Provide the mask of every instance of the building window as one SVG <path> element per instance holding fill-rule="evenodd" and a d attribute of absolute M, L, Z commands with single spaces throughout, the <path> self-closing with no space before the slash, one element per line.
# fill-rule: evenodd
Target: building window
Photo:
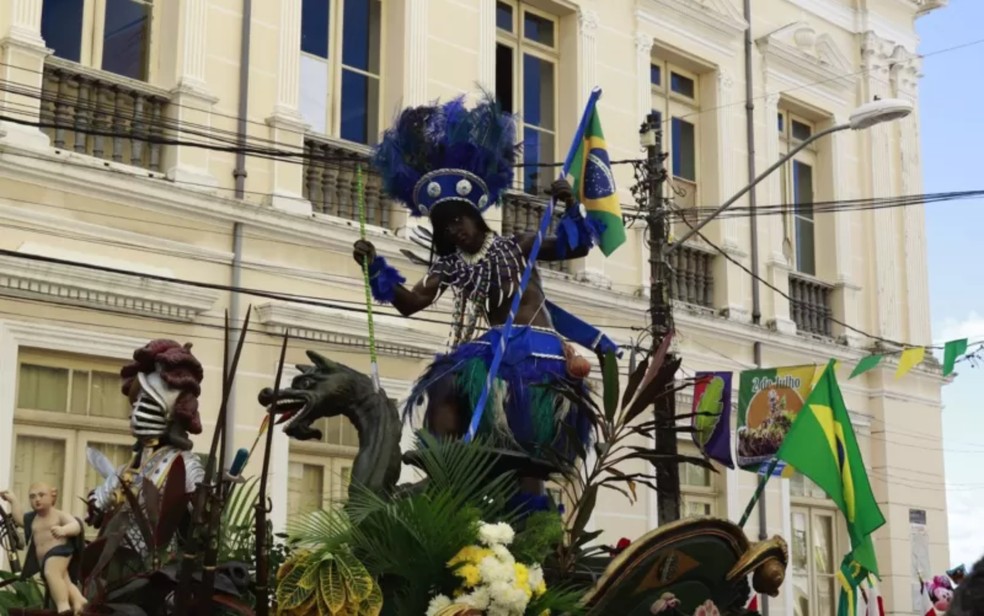
<path fill-rule="evenodd" d="M 717 497 L 714 474 L 707 468 L 684 462 L 679 468 L 681 491 L 681 518 L 707 517 L 716 515 L 716 505 Z M 688 455 L 699 455 L 695 450 Z"/>
<path fill-rule="evenodd" d="M 382 10 L 380 0 L 303 0 L 302 11 L 300 105 L 302 115 L 315 132 L 362 144 L 373 145 L 378 141 L 380 120 L 381 22 Z"/>
<path fill-rule="evenodd" d="M 87 464 L 79 464 L 85 459 L 87 446 L 100 450 L 116 467 L 127 463 L 132 455 L 133 439 L 129 432 L 129 402 L 122 393 L 119 372 L 123 362 L 118 360 L 25 349 L 19 354 L 14 424 L 13 491 L 24 500 L 31 484 L 42 480 L 58 489 L 58 507 L 80 517 L 86 514 L 83 502 L 90 491 L 102 483 L 103 478 Z"/>
<path fill-rule="evenodd" d="M 846 549 L 840 546 L 838 527 L 840 514 L 821 488 L 798 472 L 790 480 L 790 492 L 792 500 L 791 520 L 792 524 L 791 568 L 794 593 L 794 615 L 799 616 L 834 616 L 836 611 L 837 591 L 835 575 L 840 563 L 839 559 Z"/>
<path fill-rule="evenodd" d="M 42 9 L 41 32 L 47 46 L 54 49 L 54 56 L 141 81 L 150 81 L 152 27 L 154 6 L 151 0 L 44 0 Z"/>
<path fill-rule="evenodd" d="M 696 208 L 699 194 L 699 117 L 700 105 L 698 75 L 663 60 L 654 59 L 650 68 L 650 76 L 653 110 L 659 114 L 660 119 L 667 118 L 662 125 L 664 132 L 663 148 L 669 155 L 672 196 L 677 207 L 685 210 Z M 684 213 L 687 221 L 693 224 L 697 215 Z"/>
<path fill-rule="evenodd" d="M 523 146 L 524 166 L 520 175 L 524 190 L 531 194 L 539 194 L 553 179 L 554 168 L 536 166 L 556 162 L 556 144 L 558 37 L 558 22 L 553 16 L 510 2 L 497 2 L 496 97 L 505 110 L 520 115 Z"/>
<path fill-rule="evenodd" d="M 783 201 L 786 211 L 783 217 L 785 249 L 793 254 L 795 267 L 798 272 L 812 276 L 816 275 L 816 254 L 815 243 L 816 233 L 813 206 L 815 195 L 815 173 L 817 162 L 817 151 L 808 145 L 804 150 L 800 151 L 783 169 L 781 176 L 783 195 Z M 814 124 L 786 111 L 780 111 L 778 123 L 780 135 L 782 156 L 813 135 Z"/>

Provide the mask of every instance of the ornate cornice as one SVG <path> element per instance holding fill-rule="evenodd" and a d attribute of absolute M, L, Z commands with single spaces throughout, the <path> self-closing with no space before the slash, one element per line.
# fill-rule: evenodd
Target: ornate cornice
<path fill-rule="evenodd" d="M 769 71 L 777 74 L 792 82 L 803 82 L 813 84 L 809 88 L 814 88 L 836 98 L 841 98 L 844 94 L 853 92 L 857 79 L 854 75 L 858 71 L 845 54 L 836 45 L 829 34 L 819 34 L 810 24 L 803 22 L 795 22 L 758 39 L 757 44 L 766 59 Z"/>
<path fill-rule="evenodd" d="M 361 313 L 321 307 L 290 305 L 270 302 L 256 307 L 257 321 L 273 333 L 280 334 L 287 332 L 293 336 L 334 345 L 367 349 L 369 345 L 368 329 L 365 316 Z M 403 357 L 420 358 L 431 357 L 442 349 L 445 341 L 444 334 L 415 327 L 413 322 L 405 318 L 388 315 L 374 315 L 374 324 L 376 348 L 380 354 Z"/>
<path fill-rule="evenodd" d="M 100 308 L 142 315 L 150 315 L 164 320 L 193 321 L 200 315 L 212 309 L 219 296 L 218 292 L 172 282 L 166 282 L 124 274 L 105 272 L 83 267 L 32 260 L 27 257 L 40 251 L 24 249 L 25 257 L 0 256 L 0 295 L 19 297 L 52 299 L 60 303 Z M 93 262 L 91 256 L 79 258 L 58 254 L 59 259 Z"/>
<path fill-rule="evenodd" d="M 691 0 L 637 0 L 636 11 L 637 19 L 658 28 L 665 28 L 678 33 L 700 44 L 705 45 L 723 53 L 731 53 L 748 25 L 739 11 L 727 0 L 704 0 L 698 3 Z"/>

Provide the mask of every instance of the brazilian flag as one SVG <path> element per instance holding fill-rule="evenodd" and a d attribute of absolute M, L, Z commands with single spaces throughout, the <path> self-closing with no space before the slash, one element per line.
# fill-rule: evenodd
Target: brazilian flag
<path fill-rule="evenodd" d="M 573 178 L 572 185 L 573 191 L 585 208 L 588 216 L 604 225 L 604 231 L 601 236 L 599 246 L 606 257 L 610 255 L 627 239 L 621 210 L 606 144 L 597 108 L 594 108 L 584 130 L 581 142 L 574 153 L 569 171 Z"/>
<path fill-rule="evenodd" d="M 876 501 L 864 465 L 847 409 L 836 379 L 833 360 L 831 360 L 797 415 L 776 455 L 821 487 L 845 515 L 852 546 L 853 558 L 861 567 L 878 576 L 877 562 L 870 534 L 886 523 Z"/>

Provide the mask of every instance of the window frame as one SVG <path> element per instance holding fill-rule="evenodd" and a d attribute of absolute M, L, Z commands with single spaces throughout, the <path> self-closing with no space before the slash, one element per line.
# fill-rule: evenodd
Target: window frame
<path fill-rule="evenodd" d="M 497 0 L 496 7 L 500 4 L 511 6 L 512 30 L 508 32 L 498 27 L 498 19 L 496 25 L 496 45 L 508 46 L 512 51 L 512 71 L 513 112 L 519 116 L 518 134 L 524 142 L 527 126 L 539 133 L 550 134 L 553 139 L 553 150 L 551 160 L 538 162 L 554 163 L 557 159 L 559 135 L 559 85 L 560 53 L 559 49 L 560 21 L 557 16 L 537 8 L 510 0 Z M 525 123 L 524 59 L 527 54 L 542 61 L 551 63 L 553 67 L 552 90 L 553 107 L 551 111 L 554 122 L 552 129 L 545 129 L 539 126 Z M 551 22 L 554 34 L 553 45 L 549 46 L 526 37 L 524 27 L 526 13 Z M 527 186 L 527 167 L 518 167 L 513 184 L 528 194 L 538 194 L 529 190 Z M 536 186 L 545 187 L 553 177 L 548 175 L 547 180 L 538 182 Z"/>
<path fill-rule="evenodd" d="M 679 468 L 680 474 L 681 508 L 681 518 L 687 518 L 686 509 L 690 504 L 703 506 L 707 508 L 707 513 L 701 516 L 716 516 L 718 511 L 718 498 L 720 494 L 720 488 L 717 474 L 698 466 L 687 463 L 682 463 Z M 705 483 L 689 483 L 687 470 L 692 467 L 704 472 Z M 683 446 L 680 454 L 699 456 L 699 452 L 695 448 Z"/>
<path fill-rule="evenodd" d="M 107 0 L 82 0 L 83 6 L 78 62 L 55 56 L 67 62 L 73 62 L 81 66 L 115 76 L 115 77 L 150 84 L 154 83 L 157 77 L 158 53 L 156 42 L 160 37 L 160 14 L 164 0 L 127 0 L 131 2 L 149 7 L 146 47 L 147 53 L 144 78 L 139 78 L 118 74 L 103 68 L 104 41 Z"/>
<path fill-rule="evenodd" d="M 117 445 L 131 447 L 135 441 L 129 430 L 129 418 L 116 418 L 88 414 L 91 410 L 92 383 L 90 379 L 87 391 L 87 407 L 84 413 L 72 412 L 72 371 L 117 373 L 125 361 L 106 357 L 92 356 L 21 346 L 17 351 L 11 450 L 11 472 L 15 471 L 18 438 L 22 436 L 60 441 L 64 445 L 65 459 L 61 475 L 62 487 L 58 497 L 58 507 L 80 517 L 87 515 L 82 500 L 96 485 L 86 485 L 87 464 L 77 464 L 78 460 L 83 459 L 86 446 Z M 66 411 L 48 411 L 20 407 L 20 385 L 21 371 L 24 364 L 48 367 L 68 371 Z"/>
<path fill-rule="evenodd" d="M 376 52 L 378 59 L 378 74 L 374 74 L 366 70 L 344 64 L 344 18 L 345 0 L 328 0 L 329 4 L 327 29 L 328 45 L 327 58 L 304 50 L 300 45 L 298 51 L 302 60 L 306 58 L 325 63 L 328 73 L 328 86 L 326 110 L 327 116 L 324 120 L 325 132 L 321 133 L 311 128 L 312 132 L 330 138 L 363 146 L 371 147 L 377 143 L 381 133 L 383 118 L 383 92 L 382 87 L 385 70 L 386 37 L 385 26 L 385 16 L 386 4 L 385 0 L 365 0 L 369 2 L 377 2 L 379 9 L 379 46 Z M 371 118 L 365 143 L 347 139 L 342 136 L 343 103 L 342 94 L 343 77 L 346 71 L 356 73 L 370 80 L 375 79 L 377 84 L 377 95 L 374 133 Z M 301 91 L 304 87 L 304 81 L 302 78 L 297 86 Z M 371 110 L 367 109 L 367 118 Z"/>
<path fill-rule="evenodd" d="M 797 471 L 790 479 L 790 527 L 794 533 L 794 515 L 801 512 L 807 516 L 807 550 L 809 599 L 810 615 L 827 616 L 815 613 L 819 606 L 819 586 L 816 580 L 816 557 L 814 553 L 814 524 L 818 517 L 830 518 L 831 524 L 831 543 L 829 557 L 831 572 L 821 575 L 828 580 L 831 588 L 831 616 L 837 612 L 837 591 L 836 574 L 839 568 L 838 555 L 846 553 L 842 516 L 834 503 L 819 486 Z M 790 544 L 790 568 L 788 577 L 795 584 L 792 566 L 793 562 L 795 545 Z M 796 608 L 796 591 L 795 586 L 793 591 L 794 611 Z M 800 492 L 800 483 L 803 488 Z"/>
<path fill-rule="evenodd" d="M 679 200 L 679 207 L 692 208 L 699 205 L 701 175 L 701 142 L 700 109 L 701 102 L 700 75 L 663 58 L 656 56 L 650 58 L 650 75 L 654 66 L 659 68 L 660 83 L 655 85 L 650 77 L 650 88 L 651 108 L 659 113 L 664 135 L 663 144 L 669 166 L 667 177 L 667 197 L 675 201 Z M 674 120 L 681 121 L 693 126 L 694 179 L 676 175 L 674 167 L 675 146 L 673 134 L 674 130 Z M 674 73 L 693 82 L 694 92 L 693 97 L 689 97 L 672 89 L 672 80 Z M 688 217 L 689 222 L 693 224 L 697 222 L 697 217 Z M 685 194 L 679 195 L 676 189 L 682 190 Z M 675 225 L 685 225 L 681 222 Z"/>
<path fill-rule="evenodd" d="M 817 220 L 812 206 L 816 201 L 819 157 L 818 145 L 815 141 L 799 151 L 782 167 L 780 174 L 783 232 L 783 242 L 796 272 L 814 278 L 817 272 Z M 780 143 L 780 156 L 784 156 L 803 141 L 793 135 L 794 122 L 809 127 L 811 136 L 817 132 L 816 123 L 780 105 L 778 110 L 777 125 Z M 795 171 L 797 163 L 811 168 L 811 190 L 810 213 L 807 217 L 798 212 L 799 208 Z M 801 227 L 809 227 L 812 238 L 813 252 L 810 267 L 801 262 L 800 241 Z"/>
<path fill-rule="evenodd" d="M 287 474 L 287 481 L 291 482 L 290 465 L 297 464 L 304 466 L 319 467 L 322 471 L 322 486 L 321 509 L 326 510 L 333 506 L 340 506 L 347 497 L 347 490 L 350 483 L 354 459 L 341 456 L 326 456 L 310 452 L 301 453 L 291 450 L 289 456 Z M 293 510 L 288 510 L 288 516 L 295 516 L 301 512 Z M 287 507 L 289 507 L 289 487 Z"/>

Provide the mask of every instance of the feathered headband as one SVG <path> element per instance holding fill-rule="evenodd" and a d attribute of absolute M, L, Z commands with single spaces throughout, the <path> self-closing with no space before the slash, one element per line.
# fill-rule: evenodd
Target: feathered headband
<path fill-rule="evenodd" d="M 516 143 L 516 121 L 513 115 L 505 113 L 491 96 L 486 95 L 473 109 L 466 109 L 463 95 L 443 104 L 408 108 L 401 112 L 394 125 L 385 132 L 373 155 L 373 163 L 381 175 L 385 192 L 405 205 L 413 216 L 430 216 L 437 205 L 450 201 L 469 203 L 482 213 L 498 201 L 499 197 L 511 184 L 518 147 Z"/>

